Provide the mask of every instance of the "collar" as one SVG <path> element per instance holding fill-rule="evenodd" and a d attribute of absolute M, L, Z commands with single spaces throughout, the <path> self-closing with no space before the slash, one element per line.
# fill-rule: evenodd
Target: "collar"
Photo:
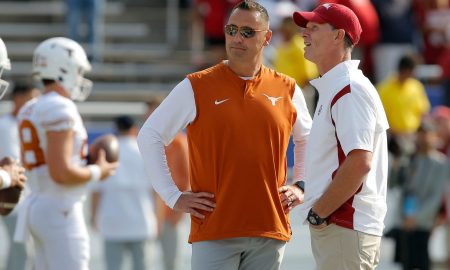
<path fill-rule="evenodd" d="M 252 81 L 258 81 L 260 80 L 265 69 L 265 65 L 261 65 L 261 68 L 259 72 L 255 76 L 251 77 L 243 77 L 239 76 L 235 73 L 231 69 L 228 64 L 229 61 L 228 60 L 224 60 L 218 65 L 221 65 L 224 69 L 225 67 L 226 72 L 231 73 L 232 77 L 233 77 L 239 80 L 247 81 L 251 82 Z"/>
<path fill-rule="evenodd" d="M 348 60 L 338 64 L 326 73 L 320 77 L 316 79 L 310 81 L 311 85 L 315 87 L 319 93 L 319 97 L 324 97 L 333 95 L 335 91 L 337 91 L 341 89 L 349 83 L 350 74 L 358 69 L 358 66 L 360 62 L 359 60 Z"/>

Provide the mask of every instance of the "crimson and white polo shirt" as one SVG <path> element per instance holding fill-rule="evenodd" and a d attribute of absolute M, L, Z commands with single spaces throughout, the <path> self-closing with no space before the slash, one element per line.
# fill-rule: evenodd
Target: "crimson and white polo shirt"
<path fill-rule="evenodd" d="M 310 82 L 319 91 L 319 99 L 313 120 L 313 124 L 307 145 L 305 160 L 305 201 L 301 208 L 301 214 L 304 221 L 309 210 L 325 191 L 333 180 L 335 173 L 343 162 L 350 151 L 357 149 L 369 151 L 373 154 L 371 169 L 359 190 L 329 217 L 329 222 L 348 228 L 374 235 L 381 235 L 384 227 L 383 221 L 386 213 L 386 198 L 388 163 L 388 156 L 386 131 L 389 127 L 385 112 L 375 87 L 371 83 L 358 68 L 359 61 L 348 60 L 339 64 L 321 77 Z"/>

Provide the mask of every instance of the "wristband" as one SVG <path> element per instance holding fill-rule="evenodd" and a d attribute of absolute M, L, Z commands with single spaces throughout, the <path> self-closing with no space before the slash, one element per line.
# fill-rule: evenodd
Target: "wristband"
<path fill-rule="evenodd" d="M 89 165 L 87 166 L 90 171 L 91 175 L 91 177 L 89 181 L 94 182 L 99 181 L 101 176 L 101 170 L 99 166 L 94 164 L 95 165 Z"/>
<path fill-rule="evenodd" d="M 2 187 L 1 185 L 0 189 L 5 189 L 10 187 L 12 183 L 12 181 L 10 175 L 5 171 L 0 169 L 0 177 L 2 180 Z"/>
<path fill-rule="evenodd" d="M 294 183 L 297 187 L 299 187 L 302 191 L 303 193 L 305 190 L 305 182 L 303 181 L 298 181 Z"/>

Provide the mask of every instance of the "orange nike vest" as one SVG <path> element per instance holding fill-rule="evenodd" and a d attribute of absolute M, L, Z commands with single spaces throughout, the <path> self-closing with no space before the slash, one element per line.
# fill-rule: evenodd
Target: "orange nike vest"
<path fill-rule="evenodd" d="M 191 228 L 189 242 L 241 237 L 266 237 L 286 241 L 290 240 L 291 232 L 289 218 L 284 212 L 277 189 L 286 182 L 286 152 L 291 132 L 297 113 L 292 101 L 295 85 L 295 80 L 263 66 L 259 74 L 251 80 L 242 80 L 223 62 L 208 69 L 188 75 L 193 88 L 196 106 L 196 118 L 187 128 L 189 150 L 190 176 L 192 192 L 210 192 L 215 194 L 216 207 L 212 213 L 203 212 L 207 217 L 202 220 L 191 216 Z"/>

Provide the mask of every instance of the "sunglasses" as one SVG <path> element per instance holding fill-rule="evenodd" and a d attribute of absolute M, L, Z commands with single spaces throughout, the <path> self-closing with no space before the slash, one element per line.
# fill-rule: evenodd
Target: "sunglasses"
<path fill-rule="evenodd" d="M 269 31 L 267 30 L 257 30 L 247 26 L 238 27 L 238 26 L 231 24 L 225 26 L 224 31 L 226 34 L 233 37 L 239 32 L 242 37 L 245 38 L 251 38 L 258 32 Z"/>

